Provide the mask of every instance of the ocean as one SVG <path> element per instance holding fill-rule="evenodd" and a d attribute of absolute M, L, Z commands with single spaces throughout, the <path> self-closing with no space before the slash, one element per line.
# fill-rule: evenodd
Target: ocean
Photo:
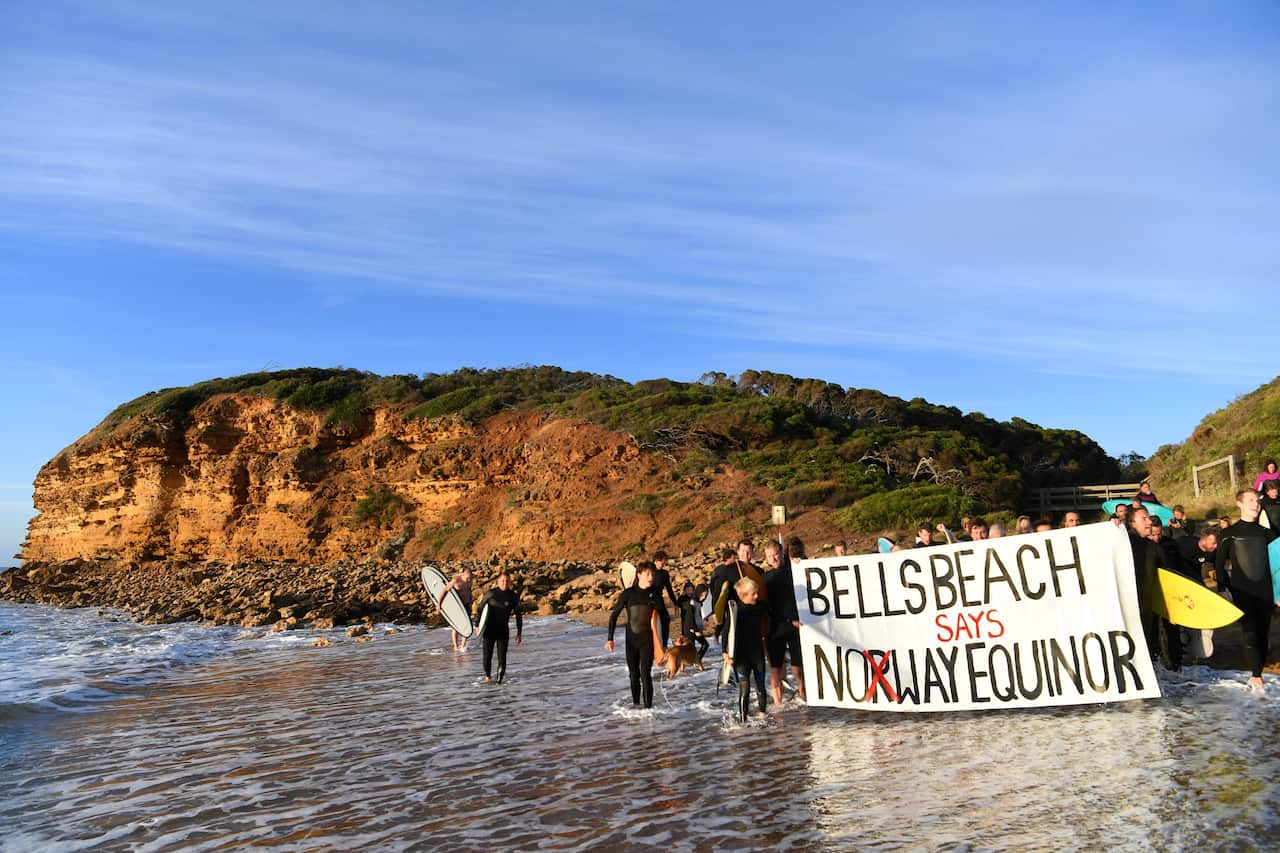
<path fill-rule="evenodd" d="M 1161 676 L 1165 698 L 1100 706 L 944 714 L 862 713 L 807 707 L 793 699 L 742 726 L 732 722 L 729 693 L 717 694 L 713 670 L 656 682 L 653 711 L 631 709 L 624 653 L 604 651 L 605 631 L 566 617 L 530 618 L 522 645 L 512 645 L 506 684 L 481 684 L 479 646 L 455 655 L 446 630 L 410 625 L 374 627 L 371 642 L 357 643 L 340 629 L 272 634 L 262 629 L 134 624 L 108 612 L 0 604 L 0 850 L 514 850 L 1136 850 L 1265 849 L 1280 842 L 1280 681 L 1269 675 L 1267 695 L 1248 693 L 1245 673 L 1196 668 Z"/>

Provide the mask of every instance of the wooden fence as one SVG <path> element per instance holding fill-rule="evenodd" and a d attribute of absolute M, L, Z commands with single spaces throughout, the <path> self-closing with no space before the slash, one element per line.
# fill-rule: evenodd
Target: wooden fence
<path fill-rule="evenodd" d="M 1222 465 L 1227 466 L 1231 493 L 1235 493 L 1237 485 L 1236 474 L 1237 467 L 1235 461 L 1234 454 L 1200 465 L 1192 466 L 1192 474 L 1195 494 L 1197 498 L 1201 497 L 1202 492 L 1200 472 Z"/>
<path fill-rule="evenodd" d="M 1032 505 L 1029 510 L 1035 513 L 1043 514 L 1076 510 L 1098 510 L 1102 502 L 1113 499 L 1131 499 L 1138 491 L 1141 483 L 1123 483 L 1119 484 L 1085 485 L 1042 488 L 1032 491 Z"/>

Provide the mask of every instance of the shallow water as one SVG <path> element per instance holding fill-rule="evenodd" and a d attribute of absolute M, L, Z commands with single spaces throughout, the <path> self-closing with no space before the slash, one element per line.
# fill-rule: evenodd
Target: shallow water
<path fill-rule="evenodd" d="M 559 850 L 663 847 L 682 850 L 829 849 L 1009 850 L 1263 848 L 1280 843 L 1280 684 L 1271 679 L 1266 697 L 1247 693 L 1244 674 L 1197 669 L 1165 679 L 1165 699 L 1094 707 L 940 715 L 864 714 L 788 704 L 742 726 L 731 723 L 728 693 L 717 696 L 712 671 L 658 683 L 654 711 L 630 709 L 624 654 L 603 651 L 604 632 L 564 618 L 529 619 L 524 645 L 511 647 L 509 680 L 502 686 L 479 684 L 479 649 L 455 656 L 445 631 L 411 627 L 357 645 L 338 631 L 273 635 L 239 629 L 130 625 L 83 612 L 0 605 L 0 682 L 0 769 L 7 793 L 0 801 L 0 850 L 211 850 L 250 847 L 285 849 Z M 321 633 L 335 644 L 325 649 L 308 645 Z"/>

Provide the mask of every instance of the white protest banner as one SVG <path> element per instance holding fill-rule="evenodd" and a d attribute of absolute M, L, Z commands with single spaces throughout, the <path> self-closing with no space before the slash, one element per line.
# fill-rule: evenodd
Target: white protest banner
<path fill-rule="evenodd" d="M 1160 696 L 1140 619 L 1131 550 L 1125 531 L 1108 522 L 1047 532 L 870 555 L 796 561 L 793 565 L 807 700 L 810 705 L 890 711 L 972 710 L 1098 703 Z"/>

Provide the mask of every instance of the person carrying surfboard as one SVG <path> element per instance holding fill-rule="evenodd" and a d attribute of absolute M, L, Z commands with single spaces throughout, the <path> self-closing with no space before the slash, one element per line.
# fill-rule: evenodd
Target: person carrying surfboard
<path fill-rule="evenodd" d="M 1235 496 L 1240 518 L 1221 532 L 1215 556 L 1215 565 L 1218 579 L 1225 578 L 1224 567 L 1229 560 L 1232 566 L 1228 582 L 1233 602 L 1244 614 L 1241 623 L 1244 655 L 1251 672 L 1249 687 L 1256 692 L 1263 692 L 1262 671 L 1267 659 L 1271 618 L 1277 603 L 1273 595 L 1273 584 L 1267 548 L 1271 541 L 1280 536 L 1280 531 L 1263 527 L 1258 521 L 1260 510 L 1258 493 L 1252 489 L 1243 489 Z"/>
<path fill-rule="evenodd" d="M 715 603 L 713 609 L 717 622 L 717 635 L 723 649 L 723 628 L 727 603 L 732 600 L 736 600 L 734 585 L 739 578 L 748 577 L 755 581 L 762 601 L 768 602 L 768 594 L 765 589 L 762 571 L 750 561 L 754 552 L 754 545 L 750 540 L 744 539 L 739 542 L 736 552 L 727 548 L 721 552 L 722 564 L 716 568 L 711 581 L 711 597 Z"/>
<path fill-rule="evenodd" d="M 663 549 L 655 552 L 652 558 L 654 569 L 653 587 L 658 590 L 660 598 L 664 591 L 672 603 L 679 609 L 679 602 L 673 587 L 670 573 L 666 568 L 668 561 L 668 555 Z M 662 644 L 664 648 L 669 644 L 669 635 L 671 618 L 664 603 L 657 611 L 660 623 Z"/>
<path fill-rule="evenodd" d="M 511 580 L 509 574 L 503 570 L 496 578 L 495 587 L 488 590 L 479 605 L 480 614 L 485 614 L 482 619 L 482 655 L 485 683 L 493 683 L 492 664 L 495 650 L 498 658 L 497 683 L 501 684 L 505 677 L 509 639 L 509 623 L 511 616 L 515 617 L 517 634 L 516 643 L 522 643 L 522 617 L 519 597 L 511 588 Z"/>
<path fill-rule="evenodd" d="M 1182 649 L 1180 630 L 1156 614 L 1152 608 L 1152 598 L 1156 584 L 1157 569 L 1176 570 L 1165 562 L 1164 553 L 1158 544 L 1151 539 L 1152 529 L 1150 514 L 1145 507 L 1137 507 L 1128 512 L 1128 531 L 1135 571 L 1139 606 L 1149 652 L 1153 659 L 1161 659 L 1169 670 L 1176 671 L 1181 669 Z"/>
<path fill-rule="evenodd" d="M 633 706 L 652 708 L 653 696 L 652 666 L 654 662 L 654 612 L 663 606 L 661 591 L 653 587 L 654 571 L 653 563 L 645 562 L 637 566 L 636 584 L 623 590 L 611 609 L 608 625 L 608 638 L 604 648 L 611 653 L 615 650 L 614 638 L 619 617 L 625 609 L 627 615 L 625 632 L 628 673 Z"/>
<path fill-rule="evenodd" d="M 451 590 L 456 590 L 468 613 L 471 612 L 473 601 L 473 577 L 470 567 L 464 566 L 461 571 L 454 575 L 443 589 L 435 602 L 436 606 L 440 610 L 445 595 Z M 455 630 L 451 630 L 451 637 L 452 647 L 455 652 L 465 651 L 467 638 L 462 636 Z"/>

